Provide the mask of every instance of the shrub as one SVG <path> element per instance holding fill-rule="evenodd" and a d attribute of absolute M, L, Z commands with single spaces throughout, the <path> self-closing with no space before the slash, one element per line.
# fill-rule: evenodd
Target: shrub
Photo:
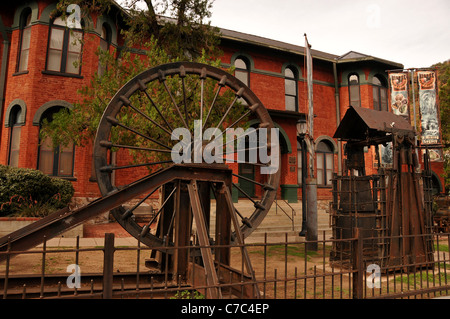
<path fill-rule="evenodd" d="M 25 168 L 17 168 L 0 165 L 0 216 L 16 216 L 41 217 L 68 205 L 74 193 L 74 189 L 71 183 L 68 181 L 48 176 L 37 170 Z"/>

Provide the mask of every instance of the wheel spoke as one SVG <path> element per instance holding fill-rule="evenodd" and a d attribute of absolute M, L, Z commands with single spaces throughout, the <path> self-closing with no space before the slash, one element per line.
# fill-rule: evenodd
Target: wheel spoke
<path fill-rule="evenodd" d="M 146 135 L 136 130 L 121 123 L 116 119 L 111 117 L 107 117 L 107 120 L 113 124 L 115 126 L 119 126 L 142 137 L 146 139 L 167 149 L 171 150 L 171 147 L 168 146 Z"/>
<path fill-rule="evenodd" d="M 255 133 L 257 133 L 258 132 L 260 128 L 256 128 L 254 131 L 250 131 L 243 134 L 239 136 L 238 136 L 232 140 L 225 143 L 223 145 L 225 148 L 228 144 L 232 143 L 237 142 L 239 139 L 244 138 L 249 135 Z"/>
<path fill-rule="evenodd" d="M 225 119 L 232 108 L 235 104 L 238 99 L 241 98 L 242 95 L 244 90 L 242 87 L 238 92 L 235 93 L 235 96 L 232 102 L 222 117 L 215 129 L 213 135 L 215 134 L 215 133 L 219 128 L 222 124 Z"/>
<path fill-rule="evenodd" d="M 162 113 L 156 104 L 153 100 L 148 93 L 147 88 L 147 86 L 140 80 L 138 80 L 138 83 L 142 92 L 143 91 L 147 98 L 151 103 L 158 113 L 165 123 L 171 132 L 172 131 L 173 131 L 172 127 L 170 125 L 167 120 Z"/>
<path fill-rule="evenodd" d="M 252 113 L 252 111 L 250 110 L 245 113 L 228 127 L 223 131 L 220 131 L 220 132 L 217 137 L 214 138 L 214 140 L 218 139 L 219 138 L 230 129 L 232 128 L 243 119 Z M 228 144 L 228 142 L 225 144 L 224 145 Z M 231 144 L 231 141 L 230 142 Z"/>
<path fill-rule="evenodd" d="M 232 128 L 243 119 L 252 113 L 252 111 L 250 110 L 245 113 L 228 127 L 224 130 L 225 133 L 228 129 Z"/>
<path fill-rule="evenodd" d="M 186 74 L 184 66 L 181 66 L 180 69 L 180 77 L 182 80 L 182 84 L 183 100 L 185 115 L 185 120 L 187 125 L 189 125 L 189 119 L 187 106 L 186 93 L 186 89 L 185 80 Z"/>
<path fill-rule="evenodd" d="M 265 209 L 265 206 L 264 206 L 259 202 L 256 201 L 241 188 L 234 183 L 231 184 L 236 188 L 246 197 L 251 201 L 252 201 L 254 205 L 256 208 Z"/>
<path fill-rule="evenodd" d="M 238 211 L 236 207 L 234 207 L 234 210 L 241 218 L 242 223 L 246 225 L 251 228 L 253 227 L 250 220 L 246 217 L 245 217 Z M 214 186 L 213 188 L 211 184 L 211 189 L 216 199 L 217 197 L 217 192 Z"/>
<path fill-rule="evenodd" d="M 161 70 L 160 71 L 159 73 L 160 77 L 160 82 L 162 82 L 165 89 L 165 90 L 169 96 L 179 116 L 183 122 L 184 125 L 186 129 L 189 129 L 184 117 L 183 117 L 175 99 L 172 94 L 166 82 L 166 80 L 165 76 Z"/>
<path fill-rule="evenodd" d="M 105 172 L 110 172 L 114 170 L 125 169 L 141 167 L 146 166 L 156 165 L 161 164 L 172 163 L 172 160 L 168 160 L 164 161 L 150 162 L 146 163 L 138 164 L 119 166 L 104 166 L 100 168 L 100 171 Z"/>
<path fill-rule="evenodd" d="M 223 76 L 221 80 L 218 84 L 219 85 L 217 89 L 216 90 L 215 95 L 210 107 L 206 118 L 204 122 L 202 130 L 203 129 L 204 131 L 207 122 L 214 107 L 215 103 L 222 88 L 225 86 L 226 76 Z"/>
<path fill-rule="evenodd" d="M 233 216 L 242 218 L 242 228 L 244 239 L 260 224 L 273 200 L 274 192 L 279 182 L 279 172 L 271 173 L 265 178 L 242 176 L 236 170 L 238 166 L 230 163 L 242 163 L 258 167 L 270 167 L 269 163 L 258 163 L 256 156 L 253 164 L 248 162 L 253 158 L 238 156 L 251 150 L 258 152 L 262 145 L 249 143 L 243 144 L 251 137 L 257 136 L 259 128 L 270 127 L 270 116 L 264 106 L 248 87 L 244 86 L 226 71 L 203 64 L 190 62 L 176 62 L 147 70 L 139 75 L 128 85 L 123 86 L 116 94 L 118 98 L 109 103 L 99 126 L 95 144 L 95 166 L 101 193 L 105 196 L 117 188 L 113 180 L 114 172 L 120 172 L 115 176 L 128 178 L 126 184 L 133 185 L 135 179 L 150 178 L 157 171 L 163 170 L 168 166 L 174 164 L 169 155 L 174 151 L 170 148 L 175 142 L 171 139 L 173 130 L 178 127 L 189 129 L 192 145 L 195 131 L 192 130 L 194 119 L 200 118 L 201 123 L 198 128 L 202 133 L 209 128 L 214 128 L 211 141 L 220 141 L 218 157 L 232 169 L 229 176 L 256 186 L 259 193 L 254 196 L 238 185 L 232 184 L 232 188 L 237 188 L 239 195 L 250 200 L 257 210 L 247 218 L 234 208 Z M 166 180 L 162 180 L 137 198 L 112 212 L 117 221 L 133 236 L 141 239 L 147 245 L 163 245 L 163 238 L 176 227 L 176 214 L 169 208 L 180 192 L 180 187 L 168 190 L 160 204 L 158 211 L 151 218 L 150 223 L 139 224 L 132 217 L 140 207 L 145 206 L 151 196 L 167 184 Z M 237 136 L 244 124 L 250 118 L 257 120 L 261 124 Z M 164 230 L 158 229 L 155 235 L 151 228 L 163 214 L 165 218 Z M 110 164 L 112 150 L 117 151 L 117 163 Z M 188 163 L 177 165 L 182 170 L 189 169 Z M 205 199 L 203 210 L 208 210 L 209 202 Z M 166 244 L 174 245 L 171 238 Z M 128 155 L 133 156 L 133 160 L 128 161 Z M 234 150 L 225 148 L 234 145 Z M 124 161 L 118 156 L 125 156 Z M 183 151 L 187 147 L 183 143 Z M 235 230 L 237 224 L 233 221 Z"/>
<path fill-rule="evenodd" d="M 113 147 L 117 148 L 121 148 L 138 150 L 149 151 L 154 152 L 169 153 L 173 152 L 171 150 L 167 150 L 151 148 L 141 147 L 137 146 L 127 145 L 115 144 L 109 141 L 102 141 L 101 140 L 100 145 L 107 148 L 113 148 Z"/>
<path fill-rule="evenodd" d="M 206 75 L 206 70 L 204 67 L 201 72 L 200 78 L 201 80 L 201 90 L 200 95 L 201 93 L 200 100 L 200 121 L 203 121 L 203 115 L 204 97 L 204 87 Z"/>
<path fill-rule="evenodd" d="M 227 155 L 234 154 L 238 153 L 239 151 L 243 152 L 241 151 L 249 151 L 263 149 L 268 147 L 266 146 L 256 146 L 258 147 L 254 147 L 248 148 L 240 149 L 228 152 L 223 153 L 223 155 Z"/>
<path fill-rule="evenodd" d="M 141 233 L 141 237 L 143 237 L 149 232 L 151 224 L 155 221 L 157 217 L 161 212 L 164 208 L 166 204 L 176 191 L 177 187 L 174 187 L 174 188 L 172 191 L 161 206 L 158 211 L 150 221 L 147 225 L 144 226 Z"/>
<path fill-rule="evenodd" d="M 165 132 L 170 136 L 172 135 L 171 131 L 168 130 L 152 119 L 146 114 L 132 105 L 130 101 L 124 96 L 122 96 L 120 97 L 125 106 L 126 105 L 131 108 L 145 118 L 155 125 L 157 126 Z"/>
<path fill-rule="evenodd" d="M 132 215 L 134 210 L 138 207 L 153 194 L 160 188 L 158 187 L 157 187 L 153 190 L 147 195 L 142 199 L 135 205 L 131 208 L 126 210 L 122 216 L 121 215 L 122 220 L 124 220 L 128 218 Z"/>
<path fill-rule="evenodd" d="M 232 175 L 243 179 L 260 186 L 264 189 L 267 190 L 275 190 L 272 186 L 268 184 L 264 184 L 256 181 L 247 177 L 237 174 L 232 173 Z"/>
<path fill-rule="evenodd" d="M 238 163 L 247 164 L 255 166 L 267 167 L 271 166 L 268 164 L 259 163 L 255 163 L 244 161 L 240 161 L 239 159 L 237 160 L 233 159 L 225 158 L 225 162 L 229 162 Z"/>

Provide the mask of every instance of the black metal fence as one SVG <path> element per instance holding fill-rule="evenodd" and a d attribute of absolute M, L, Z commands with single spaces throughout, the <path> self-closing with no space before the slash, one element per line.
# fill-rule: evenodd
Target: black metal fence
<path fill-rule="evenodd" d="M 214 252 L 229 248 L 229 263 L 225 265 L 216 260 L 215 264 L 220 283 L 214 286 L 208 285 L 202 265 L 200 247 L 194 244 L 188 247 L 161 247 L 152 249 L 139 243 L 133 246 L 117 246 L 114 234 L 106 234 L 103 245 L 96 247 L 81 247 L 79 238 L 74 239 L 73 247 L 48 247 L 46 242 L 39 247 L 28 251 L 10 251 L 0 252 L 8 257 L 0 265 L 0 293 L 5 299 L 52 298 L 152 298 L 156 299 L 199 298 L 208 298 L 208 289 L 219 289 L 223 298 L 244 298 L 256 296 L 267 299 L 342 299 L 365 298 L 391 298 L 426 299 L 450 295 L 450 259 L 449 255 L 450 233 L 433 234 L 433 261 L 421 262 L 421 258 L 405 260 L 394 266 L 384 267 L 375 260 L 366 259 L 364 252 L 368 247 L 366 240 L 374 242 L 371 238 L 363 238 L 357 231 L 351 239 L 326 239 L 325 232 L 317 242 L 305 241 L 301 237 L 296 241 L 288 240 L 287 234 L 284 240 L 275 243 L 266 236 L 262 243 L 248 244 L 244 247 L 234 246 L 212 246 Z M 173 268 L 174 262 L 169 262 L 177 249 L 186 251 L 190 265 L 186 274 Z M 330 258 L 335 252 L 333 247 L 350 247 L 351 258 Z M 242 256 L 242 248 L 246 249 L 251 259 L 254 275 L 249 274 Z M 335 245 L 341 241 L 347 245 Z"/>

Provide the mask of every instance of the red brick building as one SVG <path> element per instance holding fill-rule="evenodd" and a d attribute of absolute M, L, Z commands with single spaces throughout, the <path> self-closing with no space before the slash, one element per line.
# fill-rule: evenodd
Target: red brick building
<path fill-rule="evenodd" d="M 0 164 L 39 169 L 50 175 L 65 178 L 73 182 L 77 197 L 98 197 L 100 194 L 92 172 L 92 147 L 76 147 L 70 146 L 53 148 L 45 141 L 39 141 L 40 123 L 61 108 L 70 108 L 80 97 L 76 91 L 89 84 L 91 78 L 99 69 L 99 61 L 95 52 L 99 46 L 110 45 L 120 49 L 122 42 L 120 35 L 120 8 L 114 7 L 107 16 L 92 16 L 83 20 L 82 25 L 91 27 L 83 31 L 78 25 L 71 34 L 61 24 L 60 19 L 51 19 L 50 14 L 56 7 L 56 0 L 29 0 L 0 4 L 0 30 L 2 38 L 0 45 L 0 124 Z M 235 65 L 237 77 L 245 82 L 269 110 L 275 124 L 280 130 L 281 152 L 281 164 L 280 197 L 295 202 L 301 194 L 299 184 L 299 155 L 300 151 L 296 128 L 297 121 L 307 115 L 305 53 L 303 47 L 228 30 L 222 30 L 221 47 L 224 53 L 221 60 L 224 67 Z M 351 51 L 341 56 L 313 50 L 314 134 L 316 153 L 315 169 L 318 181 L 318 199 L 330 198 L 331 185 L 328 179 L 333 172 L 342 172 L 342 145 L 332 137 L 349 104 L 381 110 L 389 110 L 387 70 L 403 68 L 402 64 Z M 431 163 L 435 177 L 435 189 L 443 191 L 441 176 L 443 163 Z M 372 151 L 366 153 L 367 172 L 372 173 L 374 161 Z M 77 36 L 85 38 L 83 47 L 72 44 Z M 238 181 L 250 193 L 256 191 L 244 181 Z M 254 171 L 241 167 L 243 174 L 254 175 Z M 72 63 L 81 56 L 83 64 L 77 67 Z"/>

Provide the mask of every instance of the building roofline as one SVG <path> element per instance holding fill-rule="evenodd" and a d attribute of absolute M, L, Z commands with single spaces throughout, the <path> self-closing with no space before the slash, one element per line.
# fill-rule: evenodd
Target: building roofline
<path fill-rule="evenodd" d="M 295 54 L 305 55 L 305 47 L 284 42 L 263 37 L 218 27 L 220 31 L 222 39 L 232 40 L 233 41 L 247 43 L 255 45 Z M 340 56 L 312 49 L 311 48 L 311 53 L 314 58 L 331 62 L 333 62 Z"/>
<path fill-rule="evenodd" d="M 217 27 L 219 30 L 221 39 L 250 44 L 257 46 L 259 46 L 297 55 L 305 55 L 305 47 L 284 42 L 242 32 Z M 340 56 L 313 49 L 311 49 L 311 54 L 314 60 L 316 59 L 332 63 L 342 64 L 368 61 L 372 61 L 392 66 L 398 69 L 403 69 L 403 64 L 383 59 L 360 53 L 354 51 L 350 51 L 345 54 Z M 125 14 L 129 15 L 126 9 L 121 6 L 116 0 L 110 0 L 113 4 L 115 6 Z M 356 58 L 346 59 L 342 57 L 352 52 L 356 53 L 362 57 Z M 169 19 L 171 18 L 163 17 L 165 18 Z"/>
<path fill-rule="evenodd" d="M 393 66 L 397 67 L 395 68 L 403 69 L 403 64 L 396 62 L 376 57 L 361 53 L 354 51 L 350 51 L 345 54 L 337 58 L 339 64 L 350 63 L 365 61 L 374 61 L 385 64 Z M 351 54 L 354 53 L 355 57 L 349 58 L 344 57 Z"/>

